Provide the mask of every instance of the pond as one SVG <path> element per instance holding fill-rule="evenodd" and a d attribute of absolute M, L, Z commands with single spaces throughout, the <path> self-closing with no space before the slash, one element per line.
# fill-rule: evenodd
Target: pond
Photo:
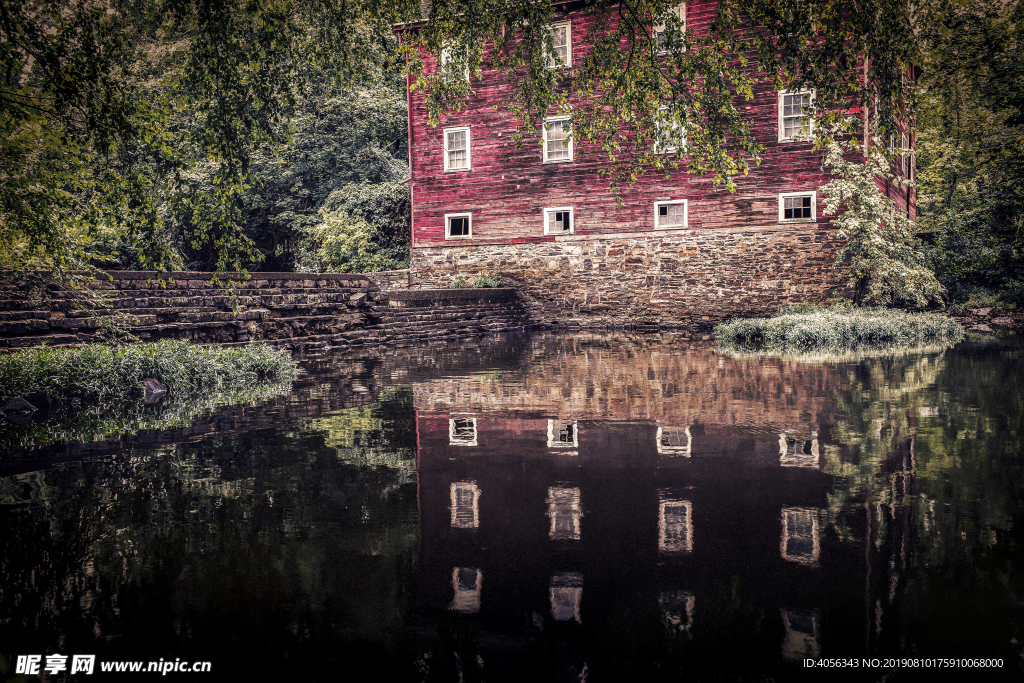
<path fill-rule="evenodd" d="M 945 664 L 972 678 L 1020 680 L 1024 653 L 1024 399 L 1020 339 L 969 340 L 952 349 L 812 363 L 791 359 L 734 358 L 669 334 L 621 335 L 522 333 L 309 359 L 291 393 L 260 404 L 222 408 L 184 428 L 6 457 L 0 465 L 0 642 L 10 662 L 22 655 L 95 655 L 95 681 L 112 662 L 211 663 L 210 679 L 458 681 L 789 680 L 807 672 L 808 659 L 858 666 L 854 678 L 913 681 Z"/>

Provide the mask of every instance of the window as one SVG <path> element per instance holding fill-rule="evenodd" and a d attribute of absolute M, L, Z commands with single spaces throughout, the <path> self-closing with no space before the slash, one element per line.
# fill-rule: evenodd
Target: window
<path fill-rule="evenodd" d="M 819 467 L 819 451 L 817 437 L 817 433 L 812 431 L 808 437 L 806 433 L 802 435 L 794 433 L 782 433 L 779 438 L 780 456 L 780 465 L 791 467 Z"/>
<path fill-rule="evenodd" d="M 780 543 L 780 554 L 783 559 L 794 562 L 807 565 L 817 565 L 820 550 L 818 533 L 818 519 L 815 510 L 808 508 L 795 508 L 783 508 L 781 513 L 782 531 Z"/>
<path fill-rule="evenodd" d="M 576 421 L 568 420 L 557 420 L 549 419 L 547 433 L 548 437 L 547 448 L 573 449 L 578 447 L 578 434 Z"/>
<path fill-rule="evenodd" d="M 445 239 L 471 239 L 472 235 L 472 216 L 469 212 L 459 214 L 445 214 Z"/>
<path fill-rule="evenodd" d="M 656 437 L 657 452 L 662 455 L 691 457 L 692 439 L 691 433 L 689 427 L 684 428 L 669 426 L 663 427 L 659 425 Z"/>
<path fill-rule="evenodd" d="M 452 574 L 452 584 L 454 592 L 454 596 L 449 608 L 457 612 L 468 614 L 480 612 L 482 579 L 482 573 L 480 569 L 474 568 L 454 567 Z"/>
<path fill-rule="evenodd" d="M 792 92 L 780 91 L 778 95 L 779 125 L 779 131 L 778 142 L 793 140 L 797 136 L 809 136 L 813 131 L 813 120 L 811 116 L 813 103 L 813 91 Z"/>
<path fill-rule="evenodd" d="M 455 528 L 468 529 L 474 529 L 479 528 L 479 504 L 480 490 L 474 481 L 466 482 L 453 482 L 450 489 L 451 497 L 451 526 Z"/>
<path fill-rule="evenodd" d="M 815 659 L 820 657 L 819 619 L 817 613 L 782 609 L 781 612 L 785 633 L 782 646 L 782 656 L 785 661 L 798 664 L 807 659 Z"/>
<path fill-rule="evenodd" d="M 668 51 L 668 35 L 669 25 L 665 23 L 652 26 L 652 36 L 660 54 Z M 679 36 L 684 35 L 686 28 L 686 4 L 683 3 L 669 9 L 669 13 L 670 17 L 674 17 L 679 23 Z"/>
<path fill-rule="evenodd" d="M 554 23 L 550 28 L 550 32 L 553 43 L 554 52 L 547 55 L 549 68 L 566 68 L 572 66 L 571 36 L 571 22 Z"/>
<path fill-rule="evenodd" d="M 693 626 L 695 599 L 694 594 L 686 591 L 673 590 L 659 593 L 658 601 L 662 616 L 662 624 L 671 632 L 690 632 Z"/>
<path fill-rule="evenodd" d="M 463 171 L 470 170 L 470 127 L 444 129 L 444 171 Z"/>
<path fill-rule="evenodd" d="M 668 107 L 661 107 L 654 121 L 655 127 L 654 150 L 656 154 L 672 153 L 686 148 L 686 130 L 677 121 L 668 119 Z"/>
<path fill-rule="evenodd" d="M 779 193 L 779 222 L 816 222 L 816 192 L 811 192 L 785 193 Z"/>
<path fill-rule="evenodd" d="M 688 500 L 672 499 L 660 494 L 659 519 L 659 550 L 663 553 L 687 553 L 692 551 L 692 503 Z"/>
<path fill-rule="evenodd" d="M 453 446 L 477 446 L 476 417 L 458 417 L 449 419 L 449 444 Z"/>
<path fill-rule="evenodd" d="M 452 46 L 443 48 L 440 54 L 440 63 L 441 73 L 445 79 L 456 79 L 458 76 L 459 59 L 456 53 L 456 48 Z M 470 78 L 470 73 L 468 61 L 468 53 L 464 52 L 463 63 L 464 61 L 463 78 L 468 82 Z"/>
<path fill-rule="evenodd" d="M 678 228 L 684 228 L 688 226 L 687 204 L 687 200 L 677 200 L 654 203 L 655 217 L 655 229 Z"/>
<path fill-rule="evenodd" d="M 567 117 L 545 119 L 543 131 L 543 163 L 562 162 L 571 162 L 573 158 L 573 145 L 571 137 L 571 120 Z"/>
<path fill-rule="evenodd" d="M 549 488 L 548 495 L 546 501 L 548 508 L 547 516 L 550 520 L 549 539 L 554 540 L 580 540 L 580 522 L 582 515 L 580 491 L 579 487 L 571 487 L 558 486 Z"/>
<path fill-rule="evenodd" d="M 582 593 L 583 575 L 577 572 L 559 572 L 552 575 L 549 584 L 549 593 L 552 616 L 555 621 L 569 621 L 573 620 L 580 624 L 580 610 Z"/>
<path fill-rule="evenodd" d="M 572 234 L 574 231 L 574 216 L 572 207 L 555 207 L 543 209 L 544 221 L 544 235 Z"/>

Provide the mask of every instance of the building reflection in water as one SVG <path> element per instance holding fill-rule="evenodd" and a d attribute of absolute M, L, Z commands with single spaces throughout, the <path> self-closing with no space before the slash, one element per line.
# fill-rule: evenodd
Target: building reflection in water
<path fill-rule="evenodd" d="M 658 525 L 659 529 L 658 542 L 659 551 L 663 553 L 690 553 L 693 549 L 692 503 L 688 500 L 683 500 L 672 498 L 666 498 L 664 493 L 660 493 Z"/>
<path fill-rule="evenodd" d="M 781 524 L 782 528 L 780 546 L 781 557 L 789 561 L 812 566 L 817 566 L 820 551 L 819 532 L 817 512 L 813 509 L 792 507 L 783 509 L 781 515 Z"/>
<path fill-rule="evenodd" d="M 692 437 L 689 426 L 683 428 L 672 426 L 659 426 L 657 427 L 656 439 L 657 451 L 659 455 L 688 457 L 691 457 Z"/>
<path fill-rule="evenodd" d="M 452 572 L 452 585 L 454 592 L 454 596 L 450 604 L 450 609 L 465 614 L 473 614 L 480 611 L 481 601 L 482 571 L 476 568 L 455 567 Z"/>
<path fill-rule="evenodd" d="M 547 429 L 547 448 L 574 449 L 578 448 L 577 427 L 577 421 L 573 420 L 561 420 L 549 419 Z M 575 451 L 571 452 L 567 451 L 567 454 L 576 455 Z"/>
<path fill-rule="evenodd" d="M 477 426 L 475 417 L 452 417 L 449 421 L 449 444 L 455 446 L 477 446 Z"/>
<path fill-rule="evenodd" d="M 780 465 L 788 467 L 819 467 L 819 452 L 816 432 L 812 432 L 808 435 L 801 435 L 793 431 L 779 434 Z"/>
<path fill-rule="evenodd" d="M 684 632 L 688 635 L 692 635 L 691 631 L 693 627 L 694 619 L 695 597 L 691 592 L 679 590 L 659 592 L 658 601 L 664 626 L 671 632 Z"/>
<path fill-rule="evenodd" d="M 472 481 L 465 481 L 461 482 L 452 482 L 451 487 L 451 526 L 455 528 L 468 529 L 475 529 L 479 527 L 479 503 L 480 491 L 476 483 Z"/>
<path fill-rule="evenodd" d="M 784 629 L 784 637 L 782 645 L 782 656 L 785 661 L 793 663 L 799 663 L 808 658 L 817 659 L 821 654 L 819 631 L 819 615 L 815 612 L 806 612 L 786 609 L 782 609 L 781 613 Z"/>
<path fill-rule="evenodd" d="M 554 486 L 548 488 L 548 496 L 546 500 L 550 522 L 549 537 L 553 540 L 580 540 L 580 520 L 583 515 L 580 502 L 581 496 L 579 488 L 575 487 Z"/>
<path fill-rule="evenodd" d="M 558 572 L 551 576 L 549 587 L 549 593 L 552 617 L 556 621 L 568 621 L 573 620 L 581 624 L 581 615 L 580 611 L 583 587 L 583 574 L 576 572 Z"/>

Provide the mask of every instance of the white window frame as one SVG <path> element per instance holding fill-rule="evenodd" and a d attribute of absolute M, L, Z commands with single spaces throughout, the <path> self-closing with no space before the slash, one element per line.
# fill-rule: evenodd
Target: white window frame
<path fill-rule="evenodd" d="M 574 234 L 575 224 L 573 207 L 545 207 L 542 211 L 544 230 L 544 235 L 555 235 Z M 551 225 L 554 213 L 559 212 L 569 212 L 569 232 L 559 231 L 552 232 Z"/>
<path fill-rule="evenodd" d="M 581 535 L 580 529 L 583 513 L 581 505 L 581 492 L 578 487 L 562 486 L 553 486 L 548 488 L 548 495 L 545 501 L 548 507 L 547 515 L 550 521 L 549 536 L 550 540 L 580 540 Z M 568 521 L 569 530 L 559 529 L 559 521 Z"/>
<path fill-rule="evenodd" d="M 568 153 L 568 158 L 548 159 L 549 149 L 549 141 L 548 137 L 549 131 L 549 124 L 560 122 L 570 122 L 570 130 L 569 135 L 571 136 L 572 132 L 570 116 L 557 116 L 544 119 L 542 132 L 543 148 L 542 152 L 543 156 L 542 163 L 567 163 L 572 162 L 574 157 L 573 144 L 573 138 L 569 137 L 565 139 L 565 143 Z"/>
<path fill-rule="evenodd" d="M 567 21 L 555 22 L 549 25 L 549 35 L 553 33 L 558 28 L 564 26 L 566 29 L 566 59 L 564 63 L 559 63 L 557 53 L 547 53 L 546 41 L 544 47 L 547 59 L 547 66 L 551 69 L 563 69 L 572 67 L 572 38 L 571 21 Z"/>
<path fill-rule="evenodd" d="M 475 417 L 464 415 L 458 415 L 449 417 L 449 446 L 465 446 L 474 447 L 478 445 L 477 421 Z M 466 439 L 463 437 L 456 437 L 456 427 L 455 420 L 470 420 L 473 430 L 471 439 Z"/>
<path fill-rule="evenodd" d="M 688 199 L 682 199 L 680 200 L 674 200 L 658 202 L 654 202 L 654 223 L 655 229 L 682 229 L 688 227 Z M 679 205 L 681 204 L 684 208 L 683 223 L 680 225 L 670 225 L 662 226 L 660 219 L 660 206 Z"/>
<path fill-rule="evenodd" d="M 806 135 L 810 136 L 814 134 L 814 120 L 813 111 L 816 94 L 815 89 L 806 90 L 790 91 L 786 90 L 778 91 L 777 103 L 778 117 L 778 142 L 788 142 L 795 141 L 794 137 L 785 137 L 785 118 L 794 118 L 794 116 L 785 117 L 784 113 L 784 100 L 785 96 L 801 95 L 810 95 L 810 100 L 811 112 L 807 114 L 808 117 L 807 122 L 808 128 Z"/>
<path fill-rule="evenodd" d="M 816 191 L 803 191 L 801 192 L 778 193 L 778 221 L 780 224 L 801 223 L 817 223 Z M 785 199 L 795 197 L 804 197 L 811 196 L 811 217 L 807 218 L 785 218 Z"/>
<path fill-rule="evenodd" d="M 443 168 L 445 172 L 463 172 L 471 170 L 472 166 L 471 158 L 471 134 L 469 126 L 460 126 L 443 129 Z M 466 167 L 453 167 L 450 165 L 449 148 L 449 133 L 465 132 L 466 138 Z"/>
<path fill-rule="evenodd" d="M 473 529 L 479 528 L 479 506 L 480 490 L 475 481 L 461 481 L 452 483 L 450 487 L 451 503 L 451 524 L 452 528 Z M 459 493 L 464 491 L 471 493 L 471 503 L 468 511 L 459 507 Z M 466 511 L 470 513 L 470 520 L 464 519 Z"/>
<path fill-rule="evenodd" d="M 667 29 L 666 24 L 657 24 L 652 26 L 652 40 L 659 46 L 657 52 L 660 55 L 667 54 L 668 50 L 661 48 L 661 43 L 660 36 L 665 33 Z M 686 18 L 686 7 L 687 3 L 683 2 L 669 9 L 669 12 L 675 15 L 682 22 L 682 35 L 685 35 L 687 29 Z"/>
<path fill-rule="evenodd" d="M 454 46 L 442 48 L 438 60 L 439 75 L 443 78 L 456 75 L 447 71 L 447 66 L 452 60 L 451 56 Z M 468 62 L 468 50 L 467 52 L 467 63 L 465 67 L 464 74 L 465 81 L 468 83 L 470 79 L 470 70 Z"/>
<path fill-rule="evenodd" d="M 816 566 L 820 556 L 820 528 L 817 510 L 812 508 L 794 507 L 783 507 L 780 515 L 782 529 L 780 539 L 780 554 L 783 559 L 800 564 L 811 566 Z M 810 538 L 811 542 L 810 554 L 791 555 L 788 551 L 788 542 L 791 537 L 796 537 L 795 530 L 791 530 L 791 521 L 796 522 L 803 521 L 807 518 L 811 520 Z"/>
<path fill-rule="evenodd" d="M 671 498 L 659 494 L 659 552 L 669 554 L 693 552 L 693 529 L 692 502 L 684 499 Z M 678 509 L 684 509 L 686 513 L 685 523 L 682 527 L 670 526 L 667 513 L 669 508 Z"/>
<path fill-rule="evenodd" d="M 458 213 L 444 214 L 445 222 L 445 240 L 455 240 L 472 239 L 473 235 L 472 218 L 472 212 L 462 212 Z M 469 218 L 469 235 L 451 235 L 450 229 L 451 227 L 451 218 Z"/>
<path fill-rule="evenodd" d="M 655 128 L 654 152 L 657 154 L 668 154 L 677 152 L 681 149 L 685 152 L 687 144 L 687 140 L 686 129 L 673 120 L 667 127 L 666 122 L 662 119 L 661 114 L 669 109 L 664 106 L 659 108 L 658 115 L 654 120 Z M 662 139 L 663 131 L 667 129 L 669 133 L 682 129 L 682 136 L 681 146 L 677 146 L 673 144 L 663 144 Z"/>
<path fill-rule="evenodd" d="M 659 455 L 691 457 L 692 449 L 692 436 L 689 425 L 682 432 L 686 438 L 686 446 L 665 444 L 664 441 L 666 434 L 666 430 L 671 430 L 672 436 L 678 436 L 680 427 L 671 426 L 663 426 L 659 425 L 656 434 L 656 447 Z"/>
<path fill-rule="evenodd" d="M 554 449 L 574 449 L 578 448 L 578 422 L 574 420 L 566 420 L 548 419 L 547 434 L 547 447 Z M 559 440 L 559 432 L 562 427 L 571 425 L 572 429 L 572 442 L 567 442 Z"/>

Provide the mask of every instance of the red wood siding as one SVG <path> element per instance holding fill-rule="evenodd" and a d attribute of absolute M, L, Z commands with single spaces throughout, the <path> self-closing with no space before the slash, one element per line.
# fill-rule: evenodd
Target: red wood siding
<path fill-rule="evenodd" d="M 465 244 L 471 240 L 445 240 L 444 214 L 472 212 L 472 242 L 544 241 L 554 238 L 544 236 L 543 207 L 573 207 L 575 235 L 649 233 L 654 230 L 654 202 L 688 199 L 688 231 L 715 229 L 774 230 L 788 227 L 778 221 L 779 193 L 816 190 L 829 180 L 821 168 L 824 152 L 812 150 L 811 142 L 778 142 L 778 93 L 766 84 L 756 90 L 754 99 L 741 105 L 766 150 L 762 164 L 751 169 L 749 176 L 736 178 L 737 190 L 734 194 L 713 185 L 709 177 L 687 175 L 684 168 L 665 174 L 650 172 L 633 186 L 621 189 L 622 206 L 610 194 L 607 179 L 597 172 L 608 163 L 606 155 L 594 147 L 576 142 L 573 162 L 543 164 L 540 139 L 525 139 L 518 150 L 510 140 L 517 126 L 509 113 L 492 108 L 509 97 L 511 86 L 499 72 L 486 72 L 471 82 L 473 92 L 463 110 L 442 117 L 439 127 L 428 126 L 424 94 L 414 90 L 410 96 L 410 151 L 412 178 L 413 246 Z M 471 127 L 471 171 L 444 172 L 443 166 L 443 129 L 458 126 Z M 573 64 L 586 52 L 593 19 L 581 5 L 557 14 L 556 21 L 570 20 Z M 687 30 L 698 34 L 707 30 L 716 10 L 716 0 L 695 0 L 687 5 Z M 826 225 L 821 195 L 817 200 L 817 224 Z M 434 58 L 426 55 L 427 69 L 437 68 Z M 906 209 L 906 189 L 901 197 Z"/>

